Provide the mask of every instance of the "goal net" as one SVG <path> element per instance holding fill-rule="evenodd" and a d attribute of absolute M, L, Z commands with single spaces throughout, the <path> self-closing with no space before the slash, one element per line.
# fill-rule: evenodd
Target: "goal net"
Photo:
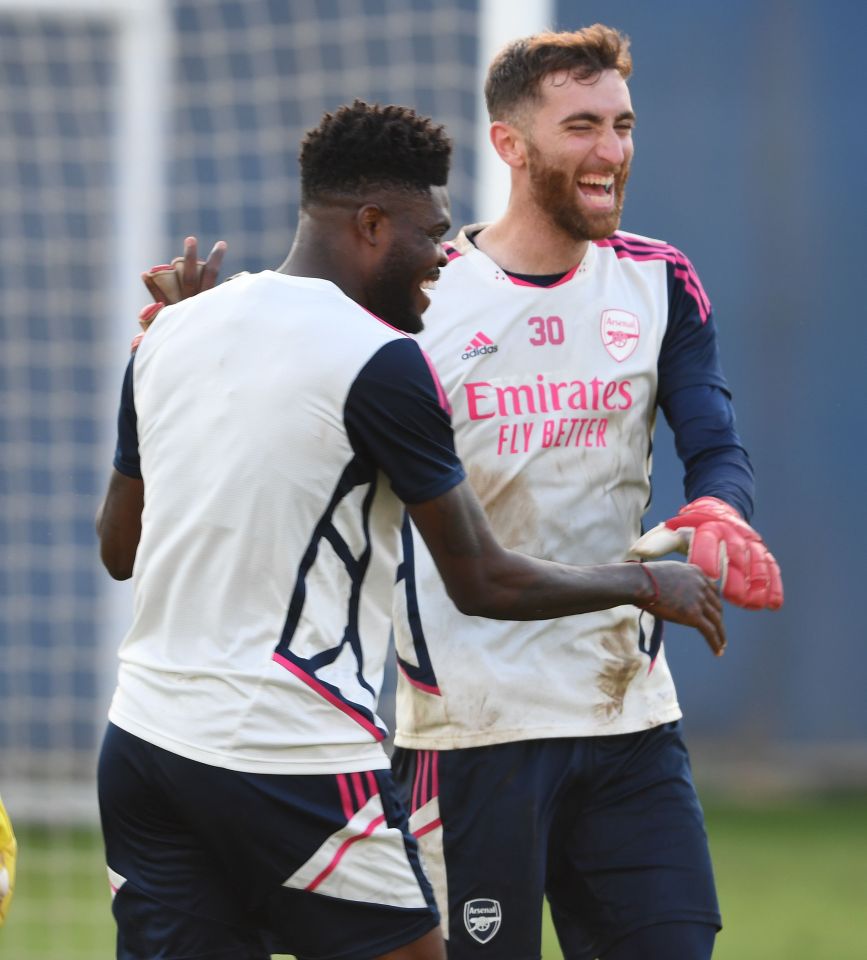
<path fill-rule="evenodd" d="M 98 563 L 93 516 L 110 470 L 115 414 L 128 343 L 145 293 L 138 272 L 180 251 L 183 236 L 196 233 L 205 249 L 222 237 L 230 242 L 225 272 L 278 266 L 288 249 L 298 210 L 297 151 L 301 136 L 328 110 L 352 99 L 406 103 L 444 123 L 455 143 L 451 192 L 454 223 L 472 220 L 480 0 L 188 0 L 0 0 L 0 515 L 0 789 L 22 839 L 18 890 L 8 923 L 0 933 L 0 951 L 24 960 L 111 955 L 112 924 L 101 888 L 91 905 L 88 878 L 102 866 L 96 833 L 95 763 L 115 670 L 114 655 L 129 617 L 129 587 L 113 584 Z"/>

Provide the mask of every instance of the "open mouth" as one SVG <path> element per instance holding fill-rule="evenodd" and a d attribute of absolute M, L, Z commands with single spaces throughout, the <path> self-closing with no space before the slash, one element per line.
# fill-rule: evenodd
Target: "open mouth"
<path fill-rule="evenodd" d="M 582 196 L 591 206 L 610 207 L 614 201 L 614 190 L 615 180 L 614 175 L 586 174 L 578 179 L 578 189 Z"/>

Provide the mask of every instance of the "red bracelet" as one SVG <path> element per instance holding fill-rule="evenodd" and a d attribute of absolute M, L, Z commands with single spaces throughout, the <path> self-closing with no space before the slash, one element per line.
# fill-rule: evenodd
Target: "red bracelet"
<path fill-rule="evenodd" d="M 660 590 L 659 585 L 654 575 L 646 564 L 640 561 L 629 561 L 632 562 L 637 562 L 649 579 L 654 591 L 654 595 L 649 601 L 642 603 L 635 604 L 644 610 L 649 610 L 656 605 L 660 598 Z"/>

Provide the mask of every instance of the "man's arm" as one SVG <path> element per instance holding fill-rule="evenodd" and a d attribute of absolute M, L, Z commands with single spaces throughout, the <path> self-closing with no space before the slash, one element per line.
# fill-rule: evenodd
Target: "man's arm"
<path fill-rule="evenodd" d="M 655 563 L 649 566 L 628 563 L 575 567 L 529 557 L 502 547 L 495 538 L 486 515 L 469 483 L 465 480 L 442 495 L 421 504 L 407 505 L 408 512 L 430 551 L 451 599 L 463 614 L 499 619 L 520 620 L 548 619 L 633 603 L 650 611 L 656 616 L 698 628 L 715 654 L 720 655 L 726 645 L 721 602 L 713 583 L 695 566 L 676 562 Z"/>
<path fill-rule="evenodd" d="M 643 558 L 659 557 L 677 548 L 712 578 L 719 581 L 724 599 L 747 609 L 778 609 L 784 600 L 780 568 L 760 536 L 748 523 L 752 513 L 754 484 L 752 466 L 736 430 L 734 411 L 720 359 L 713 313 L 692 265 L 682 255 L 677 268 L 669 264 L 669 318 L 659 357 L 658 401 L 672 429 L 678 454 L 685 467 L 684 487 L 688 503 L 674 516 L 641 537 L 632 547 L 631 554 Z"/>
<path fill-rule="evenodd" d="M 127 476 L 113 469 L 105 497 L 97 512 L 95 524 L 100 543 L 100 554 L 103 564 L 114 579 L 125 580 L 132 576 L 134 562 L 141 533 L 141 516 L 144 504 L 144 485 L 141 479 Z"/>

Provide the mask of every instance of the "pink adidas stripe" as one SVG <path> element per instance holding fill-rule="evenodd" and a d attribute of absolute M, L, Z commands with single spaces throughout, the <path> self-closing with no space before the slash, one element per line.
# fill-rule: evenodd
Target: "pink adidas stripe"
<path fill-rule="evenodd" d="M 363 833 L 348 838 L 341 846 L 336 853 L 329 865 L 323 869 L 320 873 L 305 889 L 311 892 L 315 890 L 336 868 L 343 857 L 351 845 L 364 838 L 370 836 L 379 825 L 385 821 L 385 815 L 384 814 L 375 818 L 367 827 Z"/>
<path fill-rule="evenodd" d="M 376 740 L 381 741 L 385 739 L 385 734 L 376 727 L 372 722 L 342 701 L 313 677 L 303 671 L 290 661 L 278 653 L 274 653 L 272 659 L 289 671 L 335 707 L 368 731 Z"/>
<path fill-rule="evenodd" d="M 409 675 L 403 665 L 399 663 L 398 666 L 405 679 L 413 686 L 425 692 L 433 695 L 440 696 L 441 692 L 438 686 L 426 684 L 411 677 Z"/>
<path fill-rule="evenodd" d="M 632 240 L 615 233 L 614 237 L 596 241 L 597 246 L 612 248 L 618 259 L 630 259 L 636 261 L 664 260 L 675 265 L 674 276 L 684 283 L 684 288 L 697 304 L 702 323 L 706 322 L 710 312 L 710 302 L 690 261 L 676 248 L 664 243 L 651 244 L 644 241 Z"/>
<path fill-rule="evenodd" d="M 347 822 L 351 819 L 355 811 L 352 802 L 348 780 L 346 774 L 338 774 L 336 777 L 340 794 L 343 813 Z"/>
<path fill-rule="evenodd" d="M 413 836 L 419 838 L 434 830 L 442 825 L 442 819 L 437 818 L 417 830 L 413 832 Z"/>

